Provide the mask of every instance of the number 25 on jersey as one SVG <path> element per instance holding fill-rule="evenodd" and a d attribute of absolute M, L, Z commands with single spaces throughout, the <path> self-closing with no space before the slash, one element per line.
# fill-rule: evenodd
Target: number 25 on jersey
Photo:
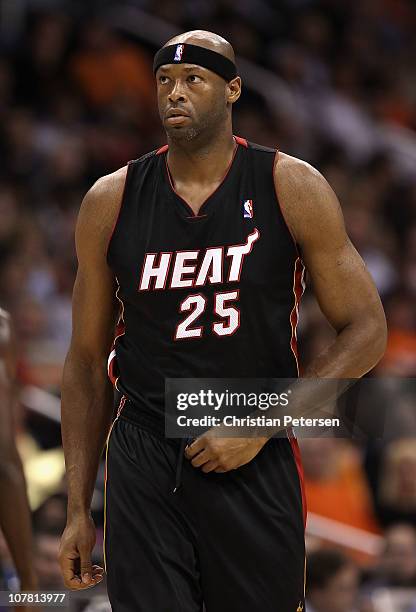
<path fill-rule="evenodd" d="M 232 335 L 238 328 L 240 324 L 240 312 L 235 306 L 228 303 L 238 299 L 239 291 L 236 290 L 228 292 L 214 294 L 214 311 L 219 317 L 219 321 L 212 323 L 212 331 L 218 336 L 225 336 Z M 188 338 L 201 338 L 204 330 L 203 326 L 199 326 L 191 327 L 197 320 L 207 307 L 208 299 L 201 294 L 196 294 L 187 296 L 180 306 L 180 312 L 191 312 L 177 327 L 174 339 L 176 340 Z"/>

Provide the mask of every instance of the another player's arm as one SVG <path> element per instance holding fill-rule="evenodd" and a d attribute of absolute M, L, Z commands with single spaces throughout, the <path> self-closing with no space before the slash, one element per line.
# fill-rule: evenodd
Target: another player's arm
<path fill-rule="evenodd" d="M 0 501 L 0 526 L 5 536 L 20 582 L 20 590 L 37 590 L 37 581 L 33 567 L 33 547 L 30 510 L 26 490 L 26 484 L 21 461 L 16 447 L 14 434 L 12 408 L 16 392 L 16 384 L 15 379 L 16 371 L 15 346 L 10 318 L 4 311 L 0 310 Z"/>
<path fill-rule="evenodd" d="M 336 332 L 335 340 L 308 365 L 305 376 L 324 378 L 352 378 L 361 377 L 378 363 L 385 350 L 387 333 L 385 316 L 377 290 L 360 256 L 347 236 L 340 206 L 336 195 L 321 174 L 308 164 L 282 153 L 275 167 L 275 184 L 281 208 L 287 223 L 301 251 L 301 256 L 310 277 L 315 295 L 323 313 Z"/>
<path fill-rule="evenodd" d="M 59 556 L 62 572 L 66 586 L 73 589 L 86 588 L 102 580 L 103 569 L 91 564 L 91 554 L 95 541 L 95 529 L 90 512 L 90 505 L 100 459 L 111 424 L 113 409 L 113 388 L 107 376 L 107 360 L 113 340 L 118 309 L 115 296 L 115 278 L 107 264 L 106 255 L 107 247 L 119 208 L 124 185 L 126 169 L 125 168 L 99 180 L 87 194 L 82 204 L 78 219 L 75 238 L 78 261 L 78 270 L 73 293 L 73 325 L 71 342 L 64 368 L 62 390 L 62 435 L 65 458 L 68 489 L 68 504 L 67 525 L 62 538 Z"/>

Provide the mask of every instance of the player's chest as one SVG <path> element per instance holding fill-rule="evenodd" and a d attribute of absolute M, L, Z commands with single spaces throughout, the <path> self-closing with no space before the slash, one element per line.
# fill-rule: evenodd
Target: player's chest
<path fill-rule="evenodd" d="M 118 251 L 115 271 L 124 294 L 138 297 L 149 292 L 180 292 L 184 290 L 205 293 L 225 288 L 236 289 L 245 286 L 256 288 L 272 284 L 279 275 L 279 268 L 287 267 L 289 263 L 284 242 L 279 235 L 279 228 L 260 215 L 253 215 L 253 203 L 242 200 L 235 205 L 225 201 L 222 205 L 228 209 L 219 209 L 199 218 L 183 218 L 174 211 L 161 209 L 158 214 L 143 217 L 135 228 L 130 228 L 122 249 Z"/>

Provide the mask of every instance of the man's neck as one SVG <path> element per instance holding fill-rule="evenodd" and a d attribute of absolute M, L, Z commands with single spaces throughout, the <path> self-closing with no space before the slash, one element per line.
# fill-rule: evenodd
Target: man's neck
<path fill-rule="evenodd" d="M 169 170 L 173 180 L 174 184 L 193 184 L 208 185 L 222 180 L 232 160 L 236 145 L 231 130 L 224 133 L 204 144 L 195 143 L 196 146 L 192 146 L 190 142 L 179 143 L 168 138 L 169 149 L 167 158 Z"/>

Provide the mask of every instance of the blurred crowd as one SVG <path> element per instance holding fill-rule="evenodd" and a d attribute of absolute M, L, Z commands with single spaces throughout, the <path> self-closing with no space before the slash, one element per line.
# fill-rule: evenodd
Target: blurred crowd
<path fill-rule="evenodd" d="M 315 535 L 308 540 L 309 611 L 313 612 L 415 612 L 416 596 L 408 591 L 416 586 L 416 390 L 409 379 L 416 376 L 416 177 L 407 158 L 399 156 L 394 138 L 405 139 L 410 149 L 416 149 L 416 81 L 413 76 L 416 51 L 416 4 L 411 0 L 279 0 L 244 0 L 238 3 L 227 0 L 158 0 L 118 2 L 119 9 L 134 7 L 154 17 L 154 24 L 171 25 L 173 33 L 198 27 L 215 31 L 230 40 L 239 56 L 262 68 L 269 94 L 247 87 L 235 110 L 235 133 L 260 144 L 272 146 L 311 162 L 323 173 L 340 198 L 349 235 L 368 266 L 382 298 L 388 320 L 389 338 L 386 356 L 371 375 L 384 380 L 373 410 L 385 402 L 394 410 L 394 418 L 382 441 L 355 442 L 325 438 L 301 441 L 309 511 L 373 535 L 374 552 L 366 554 L 336 546 Z M 76 267 L 73 230 L 82 197 L 96 179 L 166 142 L 158 119 L 151 63 L 158 44 L 126 28 L 114 28 L 104 14 L 115 2 L 38 2 L 15 18 L 2 22 L 0 46 L 0 306 L 12 312 L 18 343 L 19 382 L 24 389 L 41 388 L 59 403 L 61 372 L 71 333 L 71 295 Z M 42 588 L 55 588 L 61 584 L 55 553 L 65 521 L 65 490 L 59 424 L 21 404 L 16 413 L 19 447 L 25 464 L 36 535 L 37 563 Z M 307 363 L 331 338 L 333 333 L 308 289 L 302 303 L 299 332 L 301 363 Z M 101 467 L 92 507 L 98 525 L 97 559 L 101 559 L 103 490 L 103 471 Z M 7 565 L 7 551 L 0 539 L 0 551 L 5 573 L 12 581 L 13 569 Z M 103 599 L 87 610 L 107 609 Z M 291 104 L 281 104 L 283 90 Z M 387 587 L 395 587 L 395 596 L 387 594 Z"/>

